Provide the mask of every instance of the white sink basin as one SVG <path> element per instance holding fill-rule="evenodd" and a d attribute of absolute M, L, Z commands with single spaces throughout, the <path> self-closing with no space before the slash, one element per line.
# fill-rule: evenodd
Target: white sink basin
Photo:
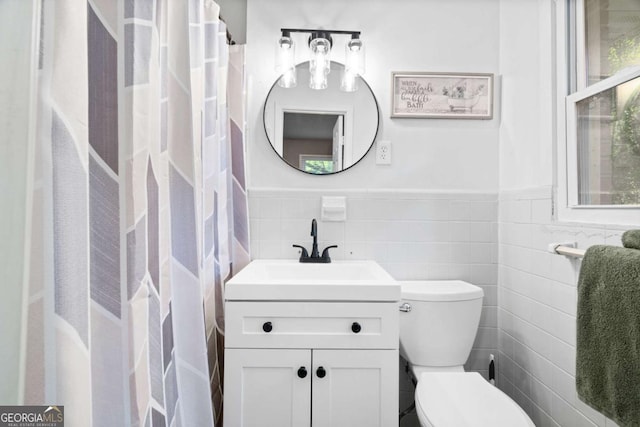
<path fill-rule="evenodd" d="M 326 264 L 316 264 L 300 263 L 296 260 L 255 260 L 227 282 L 225 289 L 225 300 L 263 300 L 340 301 L 396 301 L 400 299 L 400 286 L 376 261 L 336 261 Z"/>

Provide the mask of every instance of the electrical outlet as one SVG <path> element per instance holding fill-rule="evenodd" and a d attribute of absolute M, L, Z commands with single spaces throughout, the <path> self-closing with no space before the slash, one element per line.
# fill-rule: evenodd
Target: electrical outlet
<path fill-rule="evenodd" d="M 391 164 L 391 141 L 385 140 L 379 140 L 376 144 L 376 164 Z"/>

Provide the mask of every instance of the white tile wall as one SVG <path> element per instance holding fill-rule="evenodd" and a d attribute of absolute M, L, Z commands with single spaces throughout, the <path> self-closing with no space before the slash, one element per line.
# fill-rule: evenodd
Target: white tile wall
<path fill-rule="evenodd" d="M 552 195 L 549 187 L 521 191 L 501 193 L 499 204 L 498 346 L 499 350 L 498 373 L 498 385 L 526 410 L 538 427 L 616 426 L 613 422 L 581 402 L 577 396 L 575 386 L 576 305 L 577 291 L 576 286 L 581 261 L 546 252 L 547 244 L 554 242 L 574 241 L 583 249 L 594 244 L 621 245 L 620 237 L 625 228 L 613 226 L 589 226 L 552 222 Z"/>
<path fill-rule="evenodd" d="M 282 258 L 295 258 L 299 256 L 297 249 L 290 247 L 293 243 L 311 247 L 310 227 L 311 218 L 318 219 L 319 249 L 332 244 L 340 246 L 331 253 L 332 259 L 375 259 L 397 280 L 442 279 L 462 279 L 481 286 L 485 293 L 483 310 L 477 337 L 465 369 L 478 371 L 486 377 L 490 354 L 497 352 L 498 254 L 498 206 L 496 193 L 434 193 L 415 191 L 353 190 L 349 191 L 322 191 L 267 189 L 249 189 L 251 240 L 251 253 L 253 259 Z M 320 204 L 322 195 L 338 195 L 347 197 L 347 220 L 343 222 L 320 222 Z M 401 371 L 401 410 L 409 406 L 413 397 L 413 388 Z M 417 426 L 417 418 L 413 414 L 402 421 L 402 427 Z"/>
<path fill-rule="evenodd" d="M 310 225 L 312 217 L 318 219 L 319 247 L 338 243 L 338 248 L 332 251 L 332 259 L 375 259 L 397 280 L 438 279 L 464 279 L 487 287 L 497 285 L 497 195 L 493 193 L 432 193 L 412 191 L 326 191 L 254 189 L 249 191 L 250 204 L 251 252 L 253 258 L 296 258 L 299 250 L 291 247 L 293 243 L 311 246 Z M 320 203 L 322 195 L 342 195 L 347 197 L 347 222 L 324 222 L 320 220 Z M 495 291 L 489 288 L 487 299 L 495 304 Z"/>

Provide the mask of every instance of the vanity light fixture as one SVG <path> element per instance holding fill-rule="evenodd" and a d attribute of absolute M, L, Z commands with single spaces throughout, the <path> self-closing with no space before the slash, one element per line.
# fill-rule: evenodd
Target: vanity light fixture
<path fill-rule="evenodd" d="M 310 52 L 310 76 L 309 87 L 316 90 L 321 90 L 327 88 L 327 79 L 331 65 L 330 54 L 333 43 L 332 35 L 350 35 L 351 39 L 345 46 L 346 53 L 344 68 L 342 72 L 340 90 L 348 92 L 357 91 L 357 77 L 364 73 L 364 48 L 359 31 L 296 29 L 281 29 L 282 35 L 278 42 L 276 69 L 281 76 L 277 83 L 283 88 L 296 87 L 296 75 L 294 43 L 290 33 L 310 33 L 308 41 Z"/>

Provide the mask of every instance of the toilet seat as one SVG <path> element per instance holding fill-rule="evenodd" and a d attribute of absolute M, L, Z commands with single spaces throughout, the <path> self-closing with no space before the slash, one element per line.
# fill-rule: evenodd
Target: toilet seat
<path fill-rule="evenodd" d="M 427 372 L 421 374 L 416 389 L 415 397 L 417 416 L 424 427 L 535 427 L 532 421 L 520 407 L 504 393 L 489 383 L 479 374 L 475 372 L 466 373 L 462 372 Z"/>

